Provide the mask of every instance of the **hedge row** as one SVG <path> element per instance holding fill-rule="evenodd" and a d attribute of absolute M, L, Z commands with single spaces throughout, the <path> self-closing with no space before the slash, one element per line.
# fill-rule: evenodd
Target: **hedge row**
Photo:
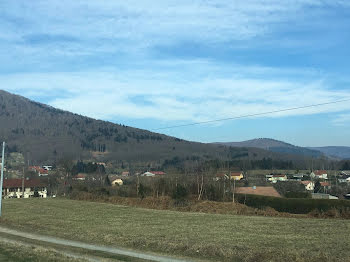
<path fill-rule="evenodd" d="M 324 199 L 290 198 L 283 198 L 253 195 L 235 194 L 235 200 L 240 203 L 244 204 L 248 206 L 257 208 L 262 209 L 268 207 L 270 207 L 280 212 L 284 212 L 298 214 L 306 214 L 314 210 L 317 210 L 323 212 L 327 211 L 331 209 L 336 209 L 341 212 L 343 211 L 350 210 L 350 201 L 346 200 L 332 200 Z"/>

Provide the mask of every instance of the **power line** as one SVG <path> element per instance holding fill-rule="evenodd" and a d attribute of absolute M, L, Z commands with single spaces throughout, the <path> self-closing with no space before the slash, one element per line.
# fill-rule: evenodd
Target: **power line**
<path fill-rule="evenodd" d="M 340 100 L 324 103 L 315 104 L 290 108 L 283 109 L 265 112 L 243 115 L 238 116 L 212 120 L 197 122 L 186 124 L 177 125 L 165 127 L 157 128 L 158 129 L 153 129 L 154 131 L 174 128 L 191 126 L 216 122 L 218 122 L 232 120 L 257 116 L 265 115 L 282 112 L 290 111 L 308 108 L 315 107 L 323 106 L 326 105 L 333 104 L 350 101 L 350 99 L 346 99 L 344 100 Z"/>

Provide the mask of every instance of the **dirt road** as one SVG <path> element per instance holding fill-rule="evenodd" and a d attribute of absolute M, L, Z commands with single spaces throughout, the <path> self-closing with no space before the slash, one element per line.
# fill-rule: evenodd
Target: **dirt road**
<path fill-rule="evenodd" d="M 95 251 L 103 252 L 116 255 L 121 255 L 132 258 L 145 259 L 143 260 L 162 262 L 190 262 L 189 260 L 185 260 L 169 257 L 159 255 L 149 254 L 122 248 L 111 247 L 88 244 L 81 242 L 69 240 L 48 236 L 39 235 L 30 233 L 22 232 L 4 227 L 0 227 L 0 233 L 3 233 L 15 236 L 39 241 L 53 244 L 57 245 L 84 249 L 84 250 Z"/>

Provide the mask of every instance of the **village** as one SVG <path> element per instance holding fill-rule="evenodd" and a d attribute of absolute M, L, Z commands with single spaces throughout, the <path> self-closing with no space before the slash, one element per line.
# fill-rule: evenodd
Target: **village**
<path fill-rule="evenodd" d="M 289 170 L 282 173 L 283 170 L 253 170 L 241 171 L 237 168 L 233 168 L 229 171 L 224 169 L 198 173 L 194 172 L 183 174 L 171 170 L 167 172 L 158 170 L 132 171 L 123 169 L 118 172 L 107 172 L 108 168 L 105 162 L 90 162 L 84 163 L 78 161 L 70 170 L 54 165 L 36 165 L 21 169 L 4 168 L 5 172 L 3 187 L 3 198 L 25 198 L 38 197 L 43 198 L 69 195 L 72 190 L 85 187 L 90 189 L 97 188 L 114 188 L 118 195 L 122 196 L 135 197 L 139 196 L 140 184 L 144 189 L 142 194 L 146 196 L 159 196 L 159 191 L 164 195 L 167 190 L 170 195 L 171 183 L 181 184 L 187 189 L 189 194 L 194 194 L 199 192 L 190 188 L 196 183 L 197 188 L 202 187 L 204 191 L 215 190 L 217 195 L 235 194 L 256 195 L 279 197 L 304 197 L 316 199 L 350 199 L 350 170 L 317 170 L 309 171 Z M 210 200 L 225 200 L 225 197 L 209 197 Z M 206 198 L 204 193 L 201 198 Z"/>

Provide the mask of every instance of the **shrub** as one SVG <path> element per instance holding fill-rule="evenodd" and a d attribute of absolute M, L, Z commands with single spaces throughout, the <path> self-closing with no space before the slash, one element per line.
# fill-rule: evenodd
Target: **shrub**
<path fill-rule="evenodd" d="M 341 210 L 346 210 L 350 209 L 350 201 L 342 200 L 315 199 L 297 198 L 281 198 L 264 196 L 252 195 L 246 195 L 238 194 L 234 196 L 239 203 L 244 203 L 249 206 L 261 209 L 268 207 L 270 207 L 280 212 L 284 212 L 298 214 L 306 214 L 314 210 L 325 212 L 332 209 Z"/>

